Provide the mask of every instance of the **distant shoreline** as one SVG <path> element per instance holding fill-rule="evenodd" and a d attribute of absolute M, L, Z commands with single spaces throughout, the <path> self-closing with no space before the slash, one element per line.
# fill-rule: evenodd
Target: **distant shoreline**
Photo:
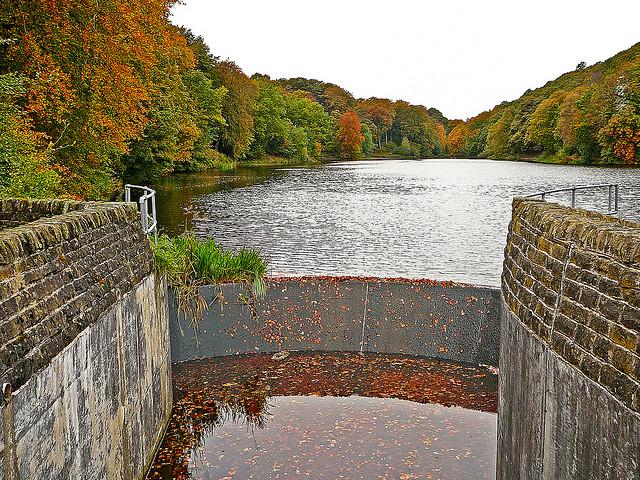
<path fill-rule="evenodd" d="M 285 166 L 294 167 L 317 166 L 325 163 L 377 161 L 418 160 L 487 160 L 499 162 L 527 163 L 583 167 L 614 168 L 627 168 L 634 169 L 640 167 L 634 165 L 593 163 L 589 164 L 581 163 L 575 161 L 559 162 L 538 157 L 534 157 L 517 159 L 503 159 L 482 157 L 480 158 L 455 157 L 418 158 L 396 157 L 381 157 L 373 156 L 354 159 L 344 159 L 336 157 L 324 157 L 320 159 L 309 162 L 299 162 L 281 157 L 270 156 L 268 158 L 237 163 L 236 167 L 272 167 Z"/>

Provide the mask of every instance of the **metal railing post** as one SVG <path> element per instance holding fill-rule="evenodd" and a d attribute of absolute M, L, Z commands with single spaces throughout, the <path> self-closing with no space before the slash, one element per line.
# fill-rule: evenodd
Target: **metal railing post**
<path fill-rule="evenodd" d="M 571 198 L 572 208 L 575 208 L 576 204 L 576 187 L 572 188 L 572 196 Z"/>
<path fill-rule="evenodd" d="M 147 236 L 153 233 L 155 241 L 157 239 L 158 233 L 157 222 L 156 199 L 156 194 L 155 190 L 145 186 L 126 184 L 124 188 L 124 198 L 125 202 L 131 202 L 131 190 L 136 189 L 141 190 L 142 193 L 138 200 L 138 208 L 141 218 L 142 229 Z M 151 212 L 148 210 L 151 206 Z"/>
<path fill-rule="evenodd" d="M 154 240 L 157 241 L 158 237 L 157 219 L 156 210 L 156 198 L 155 194 L 151 196 L 152 213 L 152 217 L 154 224 L 153 232 L 154 234 Z"/>
<path fill-rule="evenodd" d="M 143 231 L 148 234 L 148 217 L 147 219 L 148 214 L 145 195 L 144 197 L 144 194 L 139 200 L 139 210 L 141 214 L 141 219 Z"/>
<path fill-rule="evenodd" d="M 613 200 L 612 196 L 613 190 L 612 185 L 609 185 L 608 188 L 608 213 L 612 213 L 612 200 Z"/>
<path fill-rule="evenodd" d="M 615 203 L 615 213 L 617 213 L 619 208 L 619 204 L 618 206 L 619 200 L 619 188 L 618 184 L 616 184 L 614 185 Z"/>

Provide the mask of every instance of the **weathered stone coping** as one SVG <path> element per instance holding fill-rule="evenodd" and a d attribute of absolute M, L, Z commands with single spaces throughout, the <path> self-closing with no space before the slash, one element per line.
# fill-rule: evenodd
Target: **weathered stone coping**
<path fill-rule="evenodd" d="M 0 230 L 17 226 L 34 221 L 40 218 L 63 214 L 72 211 L 81 209 L 91 204 L 72 200 L 52 199 L 2 199 L 0 202 Z"/>
<path fill-rule="evenodd" d="M 201 294 L 211 303 L 197 323 L 197 333 L 189 320 L 178 314 L 174 299 L 170 304 L 170 329 L 173 361 L 178 362 L 213 356 L 279 351 L 283 350 L 362 351 L 419 355 L 478 364 L 497 365 L 499 349 L 499 290 L 484 287 L 423 279 L 419 280 L 366 277 L 273 277 L 267 279 L 267 292 L 264 298 L 253 299 L 247 286 L 236 284 L 202 287 Z"/>
<path fill-rule="evenodd" d="M 62 200 L 2 200 L 2 214 L 17 226 L 0 230 L 0 381 L 12 384 L 14 391 L 42 368 L 86 327 L 91 324 L 119 298 L 152 272 L 152 257 L 147 238 L 142 231 L 135 204 L 115 203 L 78 202 Z"/>

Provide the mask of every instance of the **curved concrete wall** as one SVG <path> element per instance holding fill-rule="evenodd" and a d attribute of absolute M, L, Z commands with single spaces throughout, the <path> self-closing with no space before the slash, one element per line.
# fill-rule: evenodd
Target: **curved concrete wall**
<path fill-rule="evenodd" d="M 266 297 L 250 302 L 248 289 L 240 284 L 204 287 L 201 294 L 212 303 L 198 321 L 197 338 L 190 321 L 177 313 L 175 301 L 170 302 L 172 361 L 177 362 L 206 357 L 287 350 L 360 351 L 419 355 L 477 364 L 497 365 L 499 348 L 499 290 L 444 282 L 401 280 L 397 279 L 311 277 L 268 280 Z"/>
<path fill-rule="evenodd" d="M 502 284 L 503 297 L 498 416 L 498 479 L 640 479 L 640 226 L 596 213 L 570 209 L 544 202 L 516 199 L 506 248 Z"/>

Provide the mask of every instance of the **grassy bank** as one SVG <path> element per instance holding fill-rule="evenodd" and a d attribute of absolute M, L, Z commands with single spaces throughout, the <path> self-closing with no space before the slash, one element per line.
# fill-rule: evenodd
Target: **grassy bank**
<path fill-rule="evenodd" d="M 245 161 L 240 162 L 238 166 L 269 166 L 292 165 L 316 165 L 321 163 L 321 161 L 317 159 L 310 158 L 304 162 L 300 162 L 300 160 L 278 156 L 272 155 L 266 155 L 258 159 L 253 159 Z"/>

